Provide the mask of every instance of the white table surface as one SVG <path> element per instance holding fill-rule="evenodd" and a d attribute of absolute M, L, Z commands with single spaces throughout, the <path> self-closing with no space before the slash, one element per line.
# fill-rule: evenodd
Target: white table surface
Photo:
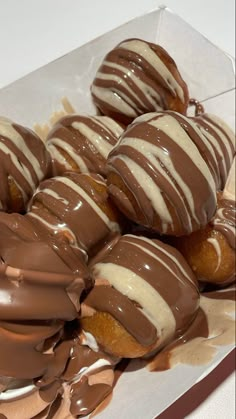
<path fill-rule="evenodd" d="M 235 0 L 165 0 L 161 1 L 147 0 L 23 0 L 0 0 L 0 88 L 8 84 L 73 49 L 131 19 L 164 4 L 172 9 L 219 47 L 234 56 L 235 52 Z M 162 419 L 181 419 L 185 417 L 189 419 L 235 419 L 235 392 L 234 357 L 231 353 L 223 363 L 204 380 L 184 396 L 168 410 L 159 417 Z"/>

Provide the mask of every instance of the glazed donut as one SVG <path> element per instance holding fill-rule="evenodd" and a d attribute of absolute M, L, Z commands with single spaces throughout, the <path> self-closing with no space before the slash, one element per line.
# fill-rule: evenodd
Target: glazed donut
<path fill-rule="evenodd" d="M 167 112 L 163 113 L 152 113 L 141 116 L 134 121 L 123 134 L 118 144 L 111 152 L 108 159 L 108 189 L 111 197 L 119 209 L 131 220 L 161 234 L 178 236 L 187 234 L 206 226 L 216 211 L 216 182 L 212 172 L 208 166 L 207 160 L 200 152 L 198 143 L 202 141 L 203 136 L 195 124 L 186 117 L 174 112 Z"/>
<path fill-rule="evenodd" d="M 122 42 L 106 55 L 96 75 L 91 88 L 92 97 L 95 103 L 102 113 L 127 124 L 138 116 L 148 112 L 166 110 L 170 109 L 185 114 L 186 112 L 189 100 L 188 89 L 180 74 L 174 61 L 166 51 L 161 46 L 139 39 L 129 39 Z"/>
<path fill-rule="evenodd" d="M 106 184 L 104 180 L 101 176 L 93 174 L 81 174 L 74 172 L 68 172 L 61 176 L 48 179 L 42 182 L 34 195 L 30 204 L 27 216 L 31 218 L 32 222 L 39 224 L 52 235 L 63 237 L 73 246 L 83 249 L 85 252 L 92 253 L 97 246 L 107 240 L 112 234 L 120 232 L 119 217 L 117 212 L 110 200 L 108 196 Z"/>
<path fill-rule="evenodd" d="M 9 120 L 4 118 L 0 118 L 0 205 L 0 210 L 10 212 L 24 212 L 27 204 L 34 192 L 40 181 L 49 176 L 51 172 L 51 163 L 50 156 L 46 149 L 44 144 L 34 132 Z"/>
<path fill-rule="evenodd" d="M 107 352 L 120 357 L 131 358 L 139 357 L 161 348 L 176 337 L 181 335 L 194 318 L 198 309 L 199 299 L 198 285 L 194 275 L 182 256 L 176 249 L 159 241 L 131 235 L 125 235 L 118 240 L 113 248 L 91 268 L 91 274 L 96 284 L 85 298 L 81 306 L 81 324 L 84 331 L 91 333 L 100 347 Z"/>
<path fill-rule="evenodd" d="M 67 171 L 76 171 L 81 173 L 92 172 L 106 176 L 105 164 L 109 153 L 115 145 L 123 131 L 123 127 L 120 124 L 108 117 L 102 116 L 92 116 L 70 115 L 62 118 L 58 121 L 49 133 L 46 142 L 46 146 L 52 158 L 53 175 L 61 175 Z"/>

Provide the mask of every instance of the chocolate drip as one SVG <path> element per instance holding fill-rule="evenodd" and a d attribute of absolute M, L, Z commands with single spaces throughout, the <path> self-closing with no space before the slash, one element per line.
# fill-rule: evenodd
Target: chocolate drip
<path fill-rule="evenodd" d="M 229 245 L 234 249 L 236 248 L 236 210 L 235 201 L 224 199 L 220 199 L 218 204 L 218 208 L 216 214 L 216 215 L 210 224 L 215 230 L 220 232 L 226 239 Z"/>
<path fill-rule="evenodd" d="M 64 322 L 76 318 L 80 309 L 80 296 L 84 289 L 91 285 L 87 270 L 83 260 L 67 243 L 52 241 L 46 241 L 46 237 L 37 232 L 27 218 L 18 214 L 8 214 L 0 213 L 0 254 L 1 258 L 0 269 L 0 288 L 2 295 L 0 303 L 0 374 L 5 376 L 19 378 L 34 378 L 44 374 L 53 362 L 54 354 L 54 347 L 60 339 L 63 332 Z"/>
<path fill-rule="evenodd" d="M 164 350 L 163 350 L 153 358 L 149 362 L 149 367 L 150 371 L 162 371 L 167 370 L 171 368 L 171 357 L 174 349 L 189 342 L 198 337 L 208 338 L 208 333 L 209 333 L 206 316 L 202 309 L 199 309 L 198 313 L 197 313 L 196 317 L 185 333 L 177 340 L 166 346 Z"/>
<path fill-rule="evenodd" d="M 150 371 L 161 371 L 166 370 L 174 366 L 180 362 L 188 364 L 199 365 L 206 363 L 212 359 L 215 353 L 215 349 L 217 345 L 228 344 L 235 340 L 235 323 L 229 314 L 231 310 L 236 297 L 235 288 L 229 288 L 221 291 L 203 292 L 201 296 L 200 308 L 195 319 L 183 335 L 178 339 L 174 341 L 167 346 L 158 354 L 151 359 L 148 364 Z M 217 309 L 222 312 L 217 313 Z"/>
<path fill-rule="evenodd" d="M 204 113 L 205 111 L 204 106 L 196 99 L 192 98 L 190 99 L 189 100 L 189 106 L 194 106 L 195 108 L 195 117 L 200 115 Z"/>

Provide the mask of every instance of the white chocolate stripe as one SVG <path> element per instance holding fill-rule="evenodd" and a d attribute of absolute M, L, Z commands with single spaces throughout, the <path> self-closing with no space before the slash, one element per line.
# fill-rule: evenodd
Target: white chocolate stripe
<path fill-rule="evenodd" d="M 160 337 L 159 343 L 164 342 L 174 335 L 176 327 L 176 322 L 172 311 L 167 303 L 153 287 L 146 281 L 132 271 L 119 265 L 111 263 L 99 263 L 95 265 L 96 267 L 96 273 L 99 278 L 105 279 L 116 289 L 131 300 L 136 301 L 142 308 L 143 313 L 157 329 L 158 337 Z"/>
<path fill-rule="evenodd" d="M 219 244 L 217 240 L 218 239 L 212 238 L 208 238 L 207 241 L 213 246 L 217 256 L 218 262 L 214 272 L 218 272 L 217 271 L 221 263 L 221 249 Z"/>
<path fill-rule="evenodd" d="M 106 61 L 102 64 L 109 67 L 114 68 L 122 72 L 126 76 L 131 79 L 138 89 L 146 95 L 149 101 L 153 106 L 155 110 L 156 107 L 156 101 L 157 101 L 160 105 L 161 102 L 160 95 L 149 85 L 143 82 L 142 80 L 135 76 L 135 74 L 128 68 L 124 66 L 111 62 Z M 119 84 L 123 84 L 125 87 L 136 99 L 139 102 L 146 108 L 145 104 L 137 94 L 135 94 L 134 90 L 130 88 L 128 84 L 124 81 L 127 77 L 121 79 L 119 78 L 121 77 L 112 75 L 113 76 L 111 77 L 110 78 L 110 74 L 108 79 L 114 78 Z M 107 78 L 108 74 L 106 73 L 103 74 L 104 78 Z M 157 100 L 153 100 L 153 96 Z"/>
<path fill-rule="evenodd" d="M 232 163 L 233 157 L 231 148 L 229 142 L 228 137 L 227 137 L 223 134 L 221 130 L 220 130 L 214 125 L 207 120 L 206 119 L 206 122 L 203 117 L 203 121 L 204 121 L 214 130 L 220 138 L 225 147 L 227 151 L 228 157 L 230 162 Z M 234 147 L 234 151 L 235 149 L 235 139 L 233 142 L 233 139 L 232 134 L 230 137 L 230 140 L 232 140 L 232 143 Z M 217 121 L 216 119 L 215 123 L 219 123 L 218 119 Z M 225 128 L 226 127 L 222 128 L 225 129 Z"/>
<path fill-rule="evenodd" d="M 10 389 L 6 391 L 2 392 L 0 392 L 0 402 L 3 401 L 9 401 L 13 399 L 22 398 L 20 397 L 28 395 L 30 394 L 38 388 L 33 384 L 29 384 L 28 386 L 21 387 L 14 389 Z"/>
<path fill-rule="evenodd" d="M 169 155 L 170 154 L 163 153 L 163 151 L 156 146 L 149 142 L 144 140 L 128 137 L 122 138 L 122 146 L 126 145 L 134 149 L 139 151 L 151 164 L 171 185 L 182 202 L 183 207 L 184 206 L 186 214 L 186 223 L 187 221 L 190 229 L 191 227 L 191 219 L 189 215 L 188 210 L 182 197 L 182 195 L 176 187 L 175 182 L 171 179 L 174 179 L 181 189 L 189 205 L 189 208 L 194 219 L 198 221 L 195 211 L 194 201 L 191 190 L 186 183 L 181 177 L 176 170 Z M 160 162 L 164 164 L 165 167 L 171 175 L 171 177 L 169 176 L 161 165 Z"/>
<path fill-rule="evenodd" d="M 73 231 L 72 233 L 72 231 L 65 223 L 61 224 L 58 223 L 56 226 L 48 222 L 43 218 L 39 215 L 36 213 L 31 211 L 26 215 L 32 217 L 38 220 L 43 224 L 49 229 L 54 231 L 55 233 L 59 230 L 63 232 L 63 231 L 68 232 L 72 239 L 70 239 L 70 245 L 75 246 L 73 247 L 79 248 L 81 247 L 86 250 L 86 248 L 80 240 L 79 246 Z M 31 208 L 34 209 L 34 206 Z M 68 234 L 67 237 L 68 239 Z"/>
<path fill-rule="evenodd" d="M 212 169 L 215 173 L 215 168 L 219 169 L 218 168 L 218 164 L 219 165 L 216 154 L 215 153 L 214 147 L 212 146 L 212 142 L 207 141 L 206 137 L 202 131 L 201 126 L 196 125 L 196 121 L 192 121 L 191 119 L 181 115 L 181 119 L 184 121 L 186 121 L 186 124 L 191 126 L 191 127 L 202 142 L 212 157 L 214 161 L 214 167 L 212 167 L 212 165 L 210 161 L 209 162 L 211 165 Z M 218 177 L 218 175 L 216 172 L 216 176 Z"/>
<path fill-rule="evenodd" d="M 225 223 L 221 220 L 223 219 L 219 219 L 215 218 L 213 224 L 216 226 L 221 225 L 226 227 L 228 231 L 229 229 L 232 233 L 232 234 L 236 235 L 234 234 L 236 233 L 235 226 L 231 225 L 229 222 Z"/>
<path fill-rule="evenodd" d="M 20 163 L 17 157 L 14 152 L 3 143 L 0 142 L 0 150 L 7 155 L 9 155 L 13 163 L 19 172 L 25 179 L 33 191 L 34 191 L 35 185 L 30 172 L 26 166 L 22 163 L 20 165 Z"/>
<path fill-rule="evenodd" d="M 166 115 L 161 118 L 156 119 L 149 122 L 149 124 L 162 131 L 168 136 L 170 137 L 172 141 L 176 143 L 178 146 L 182 148 L 192 161 L 192 164 L 196 166 L 196 169 L 200 171 L 202 175 L 210 186 L 211 190 L 216 193 L 216 187 L 215 182 L 207 165 L 201 156 L 198 150 L 192 140 L 191 142 L 187 134 L 175 118 L 169 115 Z"/>
<path fill-rule="evenodd" d="M 146 42 L 139 40 L 129 40 L 131 41 L 124 42 L 119 45 L 119 48 L 123 48 L 138 54 L 146 60 L 161 76 L 165 81 L 169 87 L 172 92 L 176 92 L 183 104 L 184 102 L 184 93 L 182 87 L 178 83 L 169 70 L 163 62 L 158 56 L 150 47 Z"/>
<path fill-rule="evenodd" d="M 137 114 L 141 113 L 141 109 L 137 106 L 133 100 L 134 97 L 137 100 L 141 106 L 144 106 L 143 102 L 140 99 L 124 80 L 123 81 L 120 77 L 113 74 L 110 74 L 98 72 L 96 76 L 97 79 L 106 80 L 111 80 L 116 82 L 116 86 L 119 86 L 115 88 L 114 87 L 111 93 L 109 94 L 113 95 L 115 91 L 117 95 L 119 95 L 120 99 L 125 101 L 135 110 Z M 119 90 L 119 88 L 121 84 L 122 81 L 122 84 L 129 93 L 132 96 L 127 96 L 123 91 Z"/>
<path fill-rule="evenodd" d="M 106 159 L 109 153 L 113 147 L 110 143 L 95 131 L 88 127 L 85 123 L 75 121 L 72 123 L 72 127 L 78 131 L 94 146 L 104 159 Z"/>
<path fill-rule="evenodd" d="M 220 158 L 221 165 L 223 166 L 223 174 L 225 179 L 227 178 L 227 174 L 226 163 L 223 151 L 221 146 L 214 136 L 212 135 L 200 125 L 199 124 L 199 128 L 204 136 L 206 137 L 208 141 L 206 144 L 209 142 L 216 150 Z M 214 154 L 214 159 L 216 167 L 218 167 L 219 163 L 215 154 L 215 151 Z M 233 158 L 229 159 L 232 160 L 232 159 Z"/>
<path fill-rule="evenodd" d="M 91 365 L 89 367 L 87 366 L 82 367 L 80 371 L 71 379 L 71 383 L 74 383 L 79 381 L 84 375 L 88 376 L 95 373 L 97 369 L 98 370 L 99 370 L 103 367 L 107 366 L 111 366 L 111 362 L 110 361 L 106 359 L 100 358 Z M 85 333 L 84 331 L 83 333 Z"/>
<path fill-rule="evenodd" d="M 192 279 L 188 274 L 183 267 L 181 263 L 179 263 L 177 259 L 164 249 L 164 247 L 160 246 L 155 242 L 144 237 L 138 237 L 131 234 L 127 234 L 126 236 L 125 234 L 125 238 L 129 238 L 137 240 L 137 239 L 141 242 L 143 241 L 157 249 L 159 251 L 163 253 L 175 263 L 178 267 L 178 268 L 186 279 L 195 285 L 195 284 L 192 280 Z M 140 245 L 139 247 L 142 247 L 143 252 L 144 251 L 148 250 L 145 247 Z M 129 241 L 129 243 L 134 245 L 136 244 L 132 241 Z M 175 275 L 179 280 L 179 276 L 178 276 L 173 272 L 172 271 L 173 275 Z M 152 256 L 155 257 L 155 255 L 156 254 L 152 253 Z"/>
<path fill-rule="evenodd" d="M 65 177 L 56 177 L 57 181 L 62 183 L 67 186 L 81 196 L 93 209 L 97 215 L 107 226 L 109 230 L 114 231 L 120 232 L 120 228 L 118 224 L 118 223 L 111 221 L 108 217 L 100 208 L 88 194 L 78 185 L 70 179 Z"/>
<path fill-rule="evenodd" d="M 128 104 L 129 102 L 129 98 L 125 95 L 123 93 L 123 96 L 124 100 L 119 97 L 119 94 L 114 95 L 114 92 L 111 92 L 107 89 L 103 87 L 96 86 L 94 83 L 92 86 L 92 93 L 100 100 L 110 105 L 116 109 L 120 112 L 124 113 L 128 116 L 133 117 L 135 118 L 138 114 L 137 113 L 133 108 L 133 107 Z"/>
<path fill-rule="evenodd" d="M 43 178 L 43 173 L 38 160 L 35 156 L 27 146 L 23 138 L 14 128 L 11 123 L 7 123 L 5 124 L 1 124 L 0 127 L 0 136 L 3 136 L 11 140 L 18 149 L 22 152 L 23 152 L 27 159 L 30 163 L 34 170 L 39 180 Z"/>
<path fill-rule="evenodd" d="M 113 135 L 118 138 L 119 138 L 122 133 L 124 130 L 118 123 L 111 118 L 104 116 L 100 116 L 102 117 L 91 117 L 91 120 L 95 122 L 99 125 L 104 129 L 104 127 Z"/>
<path fill-rule="evenodd" d="M 75 162 L 79 168 L 82 173 L 84 172 L 88 172 L 89 171 L 87 166 L 82 158 L 78 154 L 74 149 L 72 146 L 71 146 L 65 141 L 61 139 L 57 138 L 50 138 L 52 139 L 48 140 L 47 145 L 49 151 L 53 157 L 53 158 L 66 167 L 66 169 L 70 169 L 71 167 L 67 162 L 65 158 L 60 152 L 57 148 L 58 147 L 65 151 Z"/>
<path fill-rule="evenodd" d="M 211 114 L 205 113 L 207 114 L 205 114 L 208 119 L 212 121 L 212 123 L 217 124 L 227 135 L 233 146 L 233 147 L 235 151 L 236 143 L 236 139 L 235 134 L 227 124 L 222 120 L 216 116 Z M 206 122 L 209 123 L 209 121 Z"/>
<path fill-rule="evenodd" d="M 58 200 L 60 200 L 63 204 L 68 205 L 69 205 L 69 201 L 63 198 L 56 192 L 51 189 L 47 188 L 44 188 L 43 190 L 43 194 L 45 194 L 49 195 Z M 40 189 L 37 189 L 36 193 L 40 192 Z"/>
<path fill-rule="evenodd" d="M 133 246 L 135 246 L 140 249 L 142 250 L 142 252 L 147 254 L 159 262 L 159 264 L 164 266 L 166 270 L 168 270 L 176 279 L 184 284 L 184 282 L 180 277 L 180 276 L 175 273 L 170 267 L 170 266 L 163 261 L 161 257 L 159 257 L 154 253 L 149 250 L 143 246 L 137 243 L 135 243 L 131 241 L 126 241 L 129 243 Z"/>
<path fill-rule="evenodd" d="M 148 122 L 152 120 L 152 119 L 156 119 L 157 116 L 163 116 L 163 112 L 151 112 L 138 116 L 135 120 L 131 125 L 132 126 L 134 124 L 144 122 Z"/>
<path fill-rule="evenodd" d="M 173 221 L 170 213 L 167 207 L 160 190 L 158 186 L 151 177 L 147 174 L 145 170 L 130 158 L 124 155 L 120 155 L 118 156 L 113 156 L 109 159 L 113 162 L 116 159 L 123 161 L 129 170 L 140 185 L 146 195 L 150 200 L 153 207 L 160 217 L 162 221 L 162 230 L 163 232 L 167 231 L 167 226 L 171 224 L 172 226 Z"/>
<path fill-rule="evenodd" d="M 217 221 L 218 216 L 222 221 L 222 219 L 226 219 L 225 218 L 224 212 L 228 210 L 227 209 L 223 207 L 222 208 L 218 208 L 216 214 L 215 218 Z M 234 220 L 236 221 L 236 216 L 235 214 Z M 236 212 L 235 213 L 236 215 Z"/>

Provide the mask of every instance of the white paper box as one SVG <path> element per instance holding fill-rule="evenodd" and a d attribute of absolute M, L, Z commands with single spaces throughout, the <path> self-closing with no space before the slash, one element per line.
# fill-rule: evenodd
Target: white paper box
<path fill-rule="evenodd" d="M 218 115 L 234 128 L 235 124 L 235 111 L 234 107 L 235 89 L 234 67 L 232 58 L 216 47 L 181 19 L 166 8 L 162 8 L 135 19 L 81 47 L 4 88 L 0 92 L 0 114 L 32 128 L 35 123 L 45 123 L 53 112 L 59 109 L 61 98 L 65 95 L 79 113 L 94 113 L 95 109 L 92 103 L 90 95 L 90 86 L 98 67 L 106 53 L 122 40 L 132 37 L 142 38 L 159 44 L 165 48 L 175 60 L 184 79 L 188 85 L 191 96 L 203 102 L 206 111 Z M 180 365 L 169 371 L 150 373 L 146 368 L 140 369 L 138 360 L 131 363 L 127 371 L 119 380 L 114 392 L 112 401 L 104 411 L 96 417 L 103 419 L 119 418 L 126 419 L 152 419 L 158 415 L 185 392 L 204 377 L 223 360 L 229 352 L 233 349 L 234 345 L 220 347 L 211 363 L 206 366 L 196 367 Z"/>

